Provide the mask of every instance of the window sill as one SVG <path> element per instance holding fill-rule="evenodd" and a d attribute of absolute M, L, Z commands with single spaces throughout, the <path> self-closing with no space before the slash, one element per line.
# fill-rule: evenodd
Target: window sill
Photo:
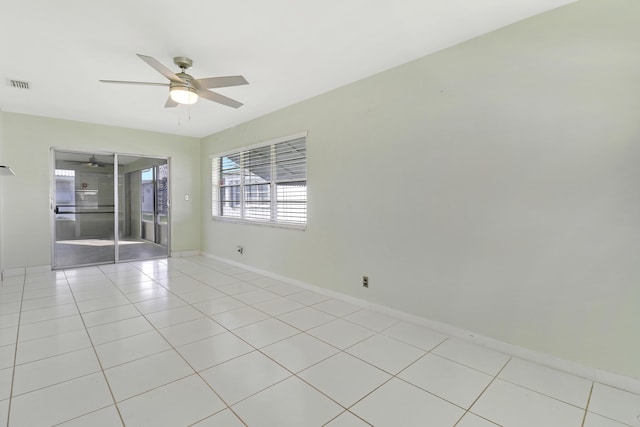
<path fill-rule="evenodd" d="M 254 221 L 243 219 L 230 218 L 213 216 L 211 217 L 212 221 L 227 223 L 246 225 L 253 225 L 263 227 L 279 228 L 297 231 L 306 231 L 307 225 L 281 223 L 261 221 Z"/>

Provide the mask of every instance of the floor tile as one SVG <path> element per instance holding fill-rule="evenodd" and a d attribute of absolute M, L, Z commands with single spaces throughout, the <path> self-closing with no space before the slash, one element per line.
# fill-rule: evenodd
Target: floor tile
<path fill-rule="evenodd" d="M 321 426 L 336 416 L 344 410 L 338 405 L 296 377 L 289 378 L 233 406 L 233 408 L 248 426 L 273 426 L 284 427 Z"/>
<path fill-rule="evenodd" d="M 17 342 L 18 334 L 18 326 L 17 325 L 10 327 L 6 327 L 0 328 L 0 346 L 6 346 L 4 345 L 14 344 Z"/>
<path fill-rule="evenodd" d="M 186 302 L 179 297 L 170 295 L 169 296 L 137 303 L 136 302 L 135 306 L 141 313 L 145 315 L 158 312 L 180 307 L 186 306 L 188 302 Z"/>
<path fill-rule="evenodd" d="M 0 295 L 0 313 L 5 314 L 12 314 L 19 313 L 21 308 L 20 296 L 18 294 L 14 301 L 9 301 L 6 295 Z"/>
<path fill-rule="evenodd" d="M 101 370 L 100 365 L 92 348 L 85 349 L 71 352 L 25 364 L 16 366 L 13 389 L 14 396 L 52 385 L 72 379 L 97 372 Z"/>
<path fill-rule="evenodd" d="M 242 281 L 234 281 L 236 282 L 229 283 L 221 286 L 217 286 L 216 289 L 228 295 L 235 295 L 240 293 L 247 292 L 259 289 L 258 287 Z"/>
<path fill-rule="evenodd" d="M 147 332 L 152 331 L 154 327 L 142 316 L 132 318 L 92 327 L 87 329 L 94 345 L 98 345 Z"/>
<path fill-rule="evenodd" d="M 141 334 L 113 341 L 103 344 L 95 346 L 95 350 L 97 353 L 103 368 L 107 369 L 125 363 L 148 356 L 165 351 L 171 348 L 164 338 L 157 331 L 151 331 Z"/>
<path fill-rule="evenodd" d="M 343 319 L 357 324 L 363 327 L 379 332 L 395 324 L 399 323 L 399 320 L 381 313 L 375 311 L 364 309 L 362 309 L 353 313 L 343 317 Z"/>
<path fill-rule="evenodd" d="M 215 336 L 182 346 L 177 347 L 177 351 L 183 356 L 196 371 L 200 371 L 250 352 L 255 349 L 231 333 L 227 332 Z"/>
<path fill-rule="evenodd" d="M 193 374 L 193 370 L 187 364 L 174 350 L 170 350 L 156 354 L 111 368 L 104 371 L 114 395 L 117 401 L 121 401 L 154 388 Z"/>
<path fill-rule="evenodd" d="M 458 339 L 450 338 L 433 350 L 433 353 L 486 373 L 495 376 L 505 365 L 509 361 L 510 356 L 473 344 Z"/>
<path fill-rule="evenodd" d="M 585 379 L 516 358 L 512 358 L 500 374 L 499 378 L 533 390 L 546 395 L 585 409 L 591 390 L 592 382 Z"/>
<path fill-rule="evenodd" d="M 131 302 L 136 303 L 142 302 L 155 299 L 168 297 L 170 295 L 169 291 L 162 287 L 158 285 L 148 289 L 140 290 L 133 292 L 127 292 L 126 296 Z"/>
<path fill-rule="evenodd" d="M 53 319 L 61 317 L 80 314 L 74 302 L 70 304 L 65 304 L 53 307 L 27 311 L 22 313 L 20 317 L 20 321 L 21 325 Z M 8 324 L 1 320 L 0 319 L 0 324 L 10 326 Z"/>
<path fill-rule="evenodd" d="M 317 338 L 341 349 L 351 346 L 375 334 L 375 332 L 352 323 L 340 319 L 336 320 L 306 331 L 311 335 Z"/>
<path fill-rule="evenodd" d="M 247 304 L 252 305 L 257 303 L 266 301 L 274 299 L 280 296 L 267 290 L 261 289 L 257 289 L 251 291 L 235 294 L 233 297 Z"/>
<path fill-rule="evenodd" d="M 191 427 L 243 427 L 245 426 L 231 410 L 226 409 L 195 424 Z"/>
<path fill-rule="evenodd" d="M 187 276 L 176 276 L 158 280 L 160 284 L 171 292 L 175 294 L 180 295 L 186 293 L 193 292 L 208 288 L 208 286 L 201 282 L 197 280 Z"/>
<path fill-rule="evenodd" d="M 16 360 L 16 364 L 20 364 L 27 363 L 53 356 L 78 350 L 91 347 L 91 343 L 85 329 L 61 334 L 23 342 L 18 345 Z"/>
<path fill-rule="evenodd" d="M 119 403 L 120 411 L 127 427 L 144 426 L 152 427 L 161 426 L 187 426 L 224 409 L 226 406 L 206 384 L 203 380 L 196 375 L 181 379 Z"/>
<path fill-rule="evenodd" d="M 8 414 L 9 406 L 9 399 L 5 399 L 7 400 L 0 400 L 0 420 L 3 420 L 1 425 L 6 425 L 6 422 L 8 418 L 9 412 Z"/>
<path fill-rule="evenodd" d="M 29 300 L 37 298 L 59 295 L 71 295 L 71 290 L 65 280 L 64 282 L 59 284 L 55 284 L 55 283 L 45 287 L 33 288 L 28 286 L 24 289 L 23 300 Z"/>
<path fill-rule="evenodd" d="M 158 329 L 170 326 L 204 317 L 204 314 L 190 306 L 183 306 L 185 307 L 180 307 L 153 313 L 144 316 Z"/>
<path fill-rule="evenodd" d="M 302 333 L 265 347 L 260 350 L 292 372 L 296 373 L 329 357 L 337 353 L 339 350 L 307 334 Z"/>
<path fill-rule="evenodd" d="M 21 426 L 52 425 L 63 422 L 114 404 L 102 373 L 96 373 L 18 396 L 12 399 L 10 425 L 15 426 Z"/>
<path fill-rule="evenodd" d="M 11 389 L 13 373 L 13 368 L 6 368 L 4 369 L 0 369 L 0 400 L 4 400 L 9 398 L 11 394 Z"/>
<path fill-rule="evenodd" d="M 5 328 L 18 326 L 20 317 L 19 313 L 4 314 L 0 313 L 0 325 L 2 325 L 3 329 Z M 46 310 L 47 309 L 43 309 L 39 310 L 35 310 L 31 312 L 38 312 L 42 310 Z M 25 314 L 27 313 L 29 312 L 25 312 Z"/>
<path fill-rule="evenodd" d="M 201 303 L 197 303 L 192 306 L 207 315 L 213 315 L 237 309 L 243 307 L 247 305 L 231 297 L 223 297 L 223 298 L 207 301 Z"/>
<path fill-rule="evenodd" d="M 493 377 L 457 363 L 432 354 L 428 354 L 400 373 L 398 377 L 463 408 L 469 408 L 491 381 Z"/>
<path fill-rule="evenodd" d="M 8 416 L 10 387 L 13 382 L 12 425 L 123 426 L 119 408 L 126 412 L 127 425 L 195 425 L 199 427 L 257 425 L 326 425 L 331 427 L 377 425 L 483 427 L 577 426 L 588 427 L 640 426 L 640 395 L 609 387 L 511 357 L 460 339 L 455 339 L 418 324 L 400 321 L 382 313 L 203 256 L 193 256 L 7 277 L 0 286 L 0 426 Z M 110 382 L 119 406 L 115 406 L 105 375 Z M 585 409 L 590 391 L 591 395 L 585 418 Z"/>
<path fill-rule="evenodd" d="M 60 424 L 59 427 L 84 427 L 88 426 L 95 427 L 106 427 L 123 426 L 121 419 L 114 405 L 101 409 Z"/>
<path fill-rule="evenodd" d="M 180 295 L 180 299 L 181 298 L 191 304 L 207 301 L 220 298 L 227 296 L 223 293 L 214 289 L 208 287 L 203 289 L 192 292 L 185 293 Z"/>
<path fill-rule="evenodd" d="M 371 425 L 364 421 L 348 411 L 345 411 L 324 426 L 329 427 L 367 427 Z"/>
<path fill-rule="evenodd" d="M 293 311 L 298 309 L 304 307 L 304 305 L 284 297 L 278 297 L 278 298 L 255 304 L 253 306 L 258 309 L 272 316 L 275 316 Z"/>
<path fill-rule="evenodd" d="M 353 346 L 346 349 L 345 351 L 385 371 L 394 375 L 424 355 L 425 351 L 397 340 L 380 334 L 377 334 Z"/>
<path fill-rule="evenodd" d="M 202 378 L 209 383 L 224 400 L 227 404 L 231 405 L 289 377 L 292 374 L 259 352 L 254 351 L 201 372 Z"/>
<path fill-rule="evenodd" d="M 304 288 L 297 286 L 285 283 L 279 283 L 281 284 L 276 284 L 272 286 L 268 286 L 266 289 L 281 296 L 287 296 L 296 293 L 304 291 Z"/>
<path fill-rule="evenodd" d="M 345 407 L 349 407 L 389 379 L 390 375 L 346 353 L 339 353 L 299 373 L 298 375 Z"/>
<path fill-rule="evenodd" d="M 383 334 L 399 340 L 427 351 L 431 350 L 447 339 L 447 336 L 436 331 L 413 324 L 401 322 L 383 331 Z"/>
<path fill-rule="evenodd" d="M 234 330 L 233 333 L 255 347 L 260 348 L 297 334 L 300 332 L 298 330 L 275 318 L 270 318 Z"/>
<path fill-rule="evenodd" d="M 131 303 L 127 297 L 121 294 L 116 295 L 84 301 L 80 301 L 77 303 L 79 311 L 83 313 L 100 310 L 117 306 L 126 305 Z"/>
<path fill-rule="evenodd" d="M 134 293 L 140 292 L 145 290 L 160 289 L 166 291 L 166 289 L 156 282 L 148 278 L 145 280 L 133 281 L 122 284 L 116 284 L 116 287 L 122 292 L 128 295 Z"/>
<path fill-rule="evenodd" d="M 8 368 L 13 366 L 14 359 L 16 346 L 13 344 L 8 345 L 0 346 L 0 369 Z"/>
<path fill-rule="evenodd" d="M 291 325 L 300 330 L 305 331 L 329 322 L 336 319 L 336 317 L 310 307 L 306 307 L 278 316 L 279 319 Z"/>
<path fill-rule="evenodd" d="M 629 424 L 623 423 L 595 414 L 591 412 L 588 412 L 584 423 L 582 427 L 629 427 Z M 640 425 L 640 422 L 638 422 L 632 426 Z"/>
<path fill-rule="evenodd" d="M 287 296 L 289 298 L 302 304 L 307 305 L 312 305 L 330 299 L 330 297 L 308 290 L 303 291 L 294 293 Z"/>
<path fill-rule="evenodd" d="M 423 391 L 412 385 L 398 379 L 394 378 L 375 391 L 352 407 L 351 411 L 374 426 L 385 426 L 422 427 L 426 425 L 433 426 L 453 426 L 464 413 L 463 410 L 433 395 Z M 424 421 L 428 419 L 428 425 Z"/>
<path fill-rule="evenodd" d="M 22 310 L 25 311 L 50 307 L 65 304 L 75 303 L 73 296 L 69 293 L 64 294 L 44 297 L 27 300 L 24 300 L 22 304 Z"/>
<path fill-rule="evenodd" d="M 117 288 L 111 284 L 108 280 L 104 279 L 101 283 L 74 285 L 70 286 L 73 292 L 74 300 L 79 303 L 87 304 L 87 308 L 89 308 L 93 305 L 107 305 L 107 301 L 101 301 L 99 300 L 119 299 L 123 297 L 122 292 Z"/>
<path fill-rule="evenodd" d="M 234 329 L 254 323 L 268 318 L 268 315 L 253 308 L 248 306 L 212 315 L 211 318 L 228 329 Z"/>
<path fill-rule="evenodd" d="M 238 281 L 238 279 L 228 275 L 211 271 L 204 277 L 198 279 L 210 286 L 218 288 L 226 285 L 234 283 Z"/>
<path fill-rule="evenodd" d="M 633 425 L 640 424 L 640 395 L 621 390 L 598 383 L 594 383 L 593 389 L 588 409 L 589 411 L 626 424 Z"/>
<path fill-rule="evenodd" d="M 35 323 L 27 324 L 20 327 L 19 336 L 19 341 L 21 342 L 73 331 L 85 329 L 84 323 L 80 315 L 74 315 Z"/>
<path fill-rule="evenodd" d="M 466 413 L 458 424 L 456 424 L 456 427 L 499 427 L 498 425 L 480 417 L 471 413 Z"/>
<path fill-rule="evenodd" d="M 503 426 L 533 427 L 547 426 L 580 427 L 584 416 L 584 410 L 538 393 L 501 380 L 497 378 L 482 395 L 470 410 L 484 418 Z"/>
<path fill-rule="evenodd" d="M 186 322 L 160 329 L 160 332 L 172 345 L 176 347 L 210 337 L 227 331 L 225 328 L 209 318 L 204 317 L 202 318 Z"/>
<path fill-rule="evenodd" d="M 82 317 L 87 328 L 127 319 L 140 316 L 140 312 L 132 305 L 125 305 L 82 314 Z"/>
<path fill-rule="evenodd" d="M 337 317 L 342 317 L 348 315 L 357 311 L 361 309 L 361 307 L 339 300 L 335 299 L 329 299 L 313 305 L 312 307 L 316 309 L 320 310 Z"/>

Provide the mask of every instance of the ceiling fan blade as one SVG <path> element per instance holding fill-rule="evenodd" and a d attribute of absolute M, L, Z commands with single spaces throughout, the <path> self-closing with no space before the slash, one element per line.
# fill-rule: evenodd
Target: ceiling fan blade
<path fill-rule="evenodd" d="M 167 99 L 167 100 L 164 107 L 167 108 L 177 107 L 179 104 L 176 102 L 169 96 Z"/>
<path fill-rule="evenodd" d="M 145 55 L 137 54 L 138 58 L 139 57 L 149 65 L 172 82 L 181 83 L 185 82 L 177 76 L 169 69 L 155 59 L 155 58 Z"/>
<path fill-rule="evenodd" d="M 225 87 L 235 86 L 248 84 L 247 80 L 242 76 L 225 76 L 223 77 L 217 77 L 205 78 L 194 80 L 200 89 L 207 89 Z"/>
<path fill-rule="evenodd" d="M 169 86 L 169 84 L 167 83 L 142 82 L 130 81 L 105 80 L 104 80 L 98 80 L 103 83 L 118 84 L 140 85 L 157 86 Z"/>
<path fill-rule="evenodd" d="M 215 102 L 234 108 L 238 108 L 244 104 L 237 101 L 219 94 L 208 90 L 202 90 L 197 93 L 201 97 L 209 100 Z"/>

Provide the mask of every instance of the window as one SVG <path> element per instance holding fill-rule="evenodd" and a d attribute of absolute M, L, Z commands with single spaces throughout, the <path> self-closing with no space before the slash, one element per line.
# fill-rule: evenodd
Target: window
<path fill-rule="evenodd" d="M 212 158 L 212 216 L 261 223 L 271 223 L 298 226 L 306 225 L 307 217 L 306 146 L 306 136 L 296 136 L 257 146 L 240 151 L 218 156 Z"/>

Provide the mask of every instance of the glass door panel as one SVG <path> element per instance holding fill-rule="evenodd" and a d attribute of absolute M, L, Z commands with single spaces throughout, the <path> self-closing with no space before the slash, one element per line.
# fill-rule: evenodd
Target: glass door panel
<path fill-rule="evenodd" d="M 110 155 L 56 151 L 54 155 L 55 159 L 54 179 L 55 185 L 53 197 L 54 247 L 53 268 L 62 268 L 116 262 L 115 240 L 114 156 Z"/>
<path fill-rule="evenodd" d="M 119 259 L 123 261 L 167 257 L 169 253 L 168 232 L 169 227 L 168 194 L 168 170 L 166 159 L 118 155 L 122 180 L 122 198 L 120 211 L 121 217 L 119 239 Z M 159 168 L 164 171 L 164 178 L 160 178 Z"/>

